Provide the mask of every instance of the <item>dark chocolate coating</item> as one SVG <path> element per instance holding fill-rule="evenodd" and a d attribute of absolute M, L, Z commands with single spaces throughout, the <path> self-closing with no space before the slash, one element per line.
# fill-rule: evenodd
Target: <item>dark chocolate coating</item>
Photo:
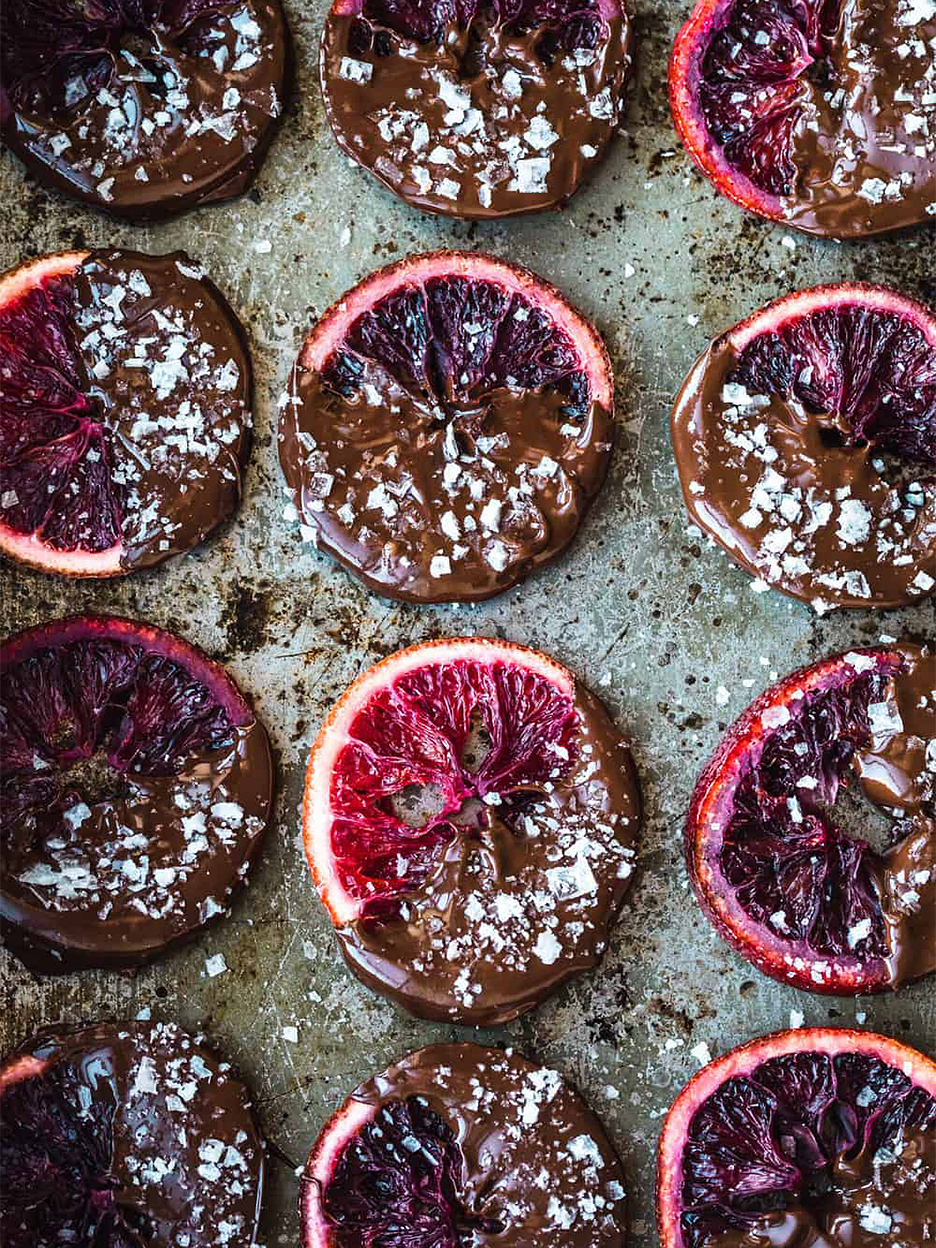
<path fill-rule="evenodd" d="M 218 5 L 192 5 L 184 17 L 168 1 L 157 5 L 149 28 L 87 23 L 76 0 L 65 2 L 83 36 L 64 38 L 85 50 L 71 61 L 46 55 L 37 71 L 18 51 L 28 44 L 36 10 L 19 0 L 10 0 L 4 30 L 9 54 L 3 73 L 11 110 L 2 127 L 5 142 L 44 184 L 118 217 L 141 221 L 165 218 L 198 205 L 234 197 L 248 188 L 259 170 L 283 110 L 291 81 L 291 44 L 280 0 L 227 0 Z M 62 66 L 71 64 L 95 75 L 92 89 L 75 74 L 64 83 Z"/>
<path fill-rule="evenodd" d="M 936 1131 L 919 1129 L 901 1133 L 892 1146 L 877 1150 L 867 1142 L 854 1156 L 838 1157 L 833 1165 L 819 1211 L 795 1203 L 787 1210 L 757 1219 L 747 1231 L 731 1228 L 711 1239 L 705 1248 L 899 1248 L 924 1248 L 936 1236 Z"/>
<path fill-rule="evenodd" d="M 355 11 L 342 0 L 330 10 L 323 33 L 320 57 L 320 78 L 328 116 L 341 149 L 412 206 L 426 211 L 463 218 L 495 218 L 550 208 L 567 201 L 602 158 L 621 117 L 625 82 L 630 66 L 630 18 L 622 9 L 603 19 L 593 14 L 597 35 L 594 47 L 557 51 L 550 65 L 537 48 L 554 30 L 546 23 L 524 33 L 511 32 L 484 9 L 465 28 L 452 21 L 431 41 L 419 42 Z M 363 32 L 373 41 L 370 47 L 360 47 Z"/>
<path fill-rule="evenodd" d="M 433 1045 L 413 1053 L 357 1088 L 348 1102 L 372 1108 L 374 1117 L 387 1105 L 416 1096 L 451 1130 L 464 1163 L 456 1195 L 469 1216 L 504 1228 L 497 1232 L 473 1229 L 470 1242 L 478 1248 L 496 1248 L 500 1243 L 515 1248 L 623 1248 L 626 1235 L 626 1197 L 621 1164 L 599 1121 L 558 1071 L 534 1065 L 514 1052 L 465 1043 Z M 314 1149 L 303 1179 L 302 1206 L 318 1207 L 319 1181 L 315 1176 L 316 1153 Z M 336 1244 L 355 1243 L 353 1228 L 344 1235 L 336 1228 Z M 343 1110 L 329 1124 L 339 1131 Z"/>
<path fill-rule="evenodd" d="M 38 1222 L 32 1220 L 29 1206 L 12 1187 L 6 1189 L 2 1225 L 12 1248 L 57 1248 L 66 1241 L 82 1248 L 86 1240 L 60 1238 L 54 1231 L 80 1228 L 82 1211 L 88 1207 L 92 1221 L 110 1225 L 115 1243 L 122 1228 L 130 1234 L 119 1243 L 138 1243 L 133 1229 L 146 1228 L 145 1243 L 153 1248 L 254 1248 L 264 1180 L 264 1146 L 251 1111 L 249 1092 L 204 1045 L 172 1024 L 127 1022 L 44 1029 L 0 1062 L 0 1088 L 5 1160 L 15 1172 L 21 1153 L 28 1169 L 30 1159 L 48 1149 L 57 1189 L 39 1204 Z M 78 1141 L 62 1147 L 67 1122 L 59 1122 L 63 1097 L 65 1114 L 74 1116 Z M 69 1209 L 60 1215 L 58 1229 L 52 1209 Z"/>
<path fill-rule="evenodd" d="M 936 14 L 928 4 L 917 5 L 910 0 L 842 0 L 821 78 L 800 78 L 802 112 L 794 132 L 793 157 L 797 172 L 794 192 L 782 201 L 789 224 L 806 232 L 836 238 L 859 238 L 892 231 L 933 219 L 936 209 L 936 80 L 934 52 Z"/>
<path fill-rule="evenodd" d="M 251 366 L 241 325 L 226 301 L 183 252 L 155 258 L 134 252 L 93 252 L 79 269 L 76 290 L 78 334 L 93 333 L 109 320 L 122 332 L 119 337 L 85 345 L 85 363 L 93 369 L 103 357 L 110 369 L 102 380 L 91 370 L 88 386 L 102 399 L 105 421 L 112 429 L 118 463 L 139 501 L 125 515 L 124 534 L 127 567 L 145 566 L 192 547 L 233 514 L 241 498 L 243 473 L 251 440 Z M 110 318 L 107 301 L 118 287 L 126 294 L 118 313 Z M 131 277 L 142 272 L 151 293 L 138 296 Z M 158 362 L 144 369 L 128 362 L 138 356 Z M 171 361 L 184 342 L 185 354 L 162 371 L 159 360 Z M 130 443 L 134 455 L 121 457 L 117 447 Z"/>
<path fill-rule="evenodd" d="M 717 189 L 748 210 L 811 235 L 842 240 L 867 238 L 934 221 L 936 210 L 936 76 L 933 48 L 936 40 L 936 12 L 927 0 L 834 0 L 821 6 L 777 4 L 764 0 L 699 0 L 676 40 L 670 71 L 670 93 L 674 120 L 695 159 Z"/>
<path fill-rule="evenodd" d="M 853 767 L 866 798 L 895 815 L 896 842 L 885 853 L 871 857 L 874 881 L 880 897 L 889 947 L 887 962 L 889 983 L 895 987 L 936 971 L 936 650 L 905 642 L 898 645 L 906 667 L 892 678 L 885 704 L 874 706 L 873 745 L 855 751 Z"/>

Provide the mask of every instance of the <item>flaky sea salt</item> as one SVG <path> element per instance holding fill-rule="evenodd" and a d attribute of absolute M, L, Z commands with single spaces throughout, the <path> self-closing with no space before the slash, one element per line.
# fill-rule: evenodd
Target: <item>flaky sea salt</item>
<path fill-rule="evenodd" d="M 373 65 L 344 55 L 339 64 L 339 76 L 346 80 L 362 84 L 370 83 L 373 73 Z"/>
<path fill-rule="evenodd" d="M 546 965 L 553 965 L 561 954 L 562 948 L 555 936 L 550 930 L 545 929 L 539 933 L 533 948 L 534 955 Z"/>

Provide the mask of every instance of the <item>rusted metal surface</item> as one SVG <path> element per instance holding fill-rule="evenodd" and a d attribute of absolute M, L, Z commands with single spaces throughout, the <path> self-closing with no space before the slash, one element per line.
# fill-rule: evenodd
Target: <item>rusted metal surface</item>
<path fill-rule="evenodd" d="M 707 1047 L 713 1053 L 802 1017 L 807 1024 L 860 1023 L 924 1047 L 936 1028 L 936 980 L 871 1000 L 819 998 L 767 981 L 714 937 L 689 892 L 680 850 L 680 822 L 696 774 L 727 723 L 773 678 L 827 652 L 909 630 L 932 631 L 932 604 L 878 616 L 862 612 L 820 618 L 778 594 L 752 594 L 747 577 L 687 529 L 669 445 L 668 406 L 691 361 L 709 338 L 770 298 L 804 285 L 852 277 L 887 281 L 934 302 L 936 225 L 896 239 L 847 246 L 808 240 L 746 217 L 713 193 L 676 144 L 665 99 L 666 56 L 686 6 L 669 2 L 638 15 L 638 68 L 625 128 L 595 180 L 561 213 L 494 224 L 462 224 L 426 218 L 398 203 L 339 154 L 327 130 L 314 73 L 324 0 L 289 5 L 300 73 L 293 105 L 254 194 L 147 229 L 113 224 L 38 189 L 8 155 L 1 162 L 4 268 L 34 253 L 86 245 L 127 245 L 161 252 L 182 246 L 203 263 L 246 322 L 256 369 L 257 438 L 238 519 L 207 546 L 150 573 L 116 582 L 68 583 L 6 567 L 0 572 L 5 632 L 79 609 L 117 610 L 178 631 L 228 663 L 272 732 L 282 775 L 277 814 L 260 867 L 229 917 L 192 945 L 133 977 L 87 974 L 38 982 L 3 953 L 0 1048 L 49 1021 L 135 1014 L 142 1009 L 206 1031 L 253 1083 L 263 1126 L 274 1146 L 265 1224 L 267 1246 L 297 1242 L 294 1173 L 331 1108 L 362 1078 L 420 1043 L 463 1035 L 457 1028 L 414 1022 L 347 975 L 308 877 L 298 840 L 298 806 L 307 749 L 329 705 L 360 670 L 398 647 L 423 639 L 470 632 L 507 637 L 546 650 L 574 669 L 603 697 L 633 739 L 647 804 L 641 867 L 604 964 L 518 1023 L 476 1037 L 511 1044 L 571 1075 L 607 1124 L 621 1151 L 630 1181 L 632 1243 L 653 1245 L 653 1154 L 661 1117 Z M 611 476 L 579 539 L 560 563 L 502 597 L 475 607 L 422 609 L 378 600 L 290 531 L 276 456 L 275 403 L 304 330 L 344 289 L 375 267 L 411 252 L 446 245 L 484 249 L 527 265 L 559 285 L 604 334 L 617 375 L 619 436 Z M 220 951 L 229 970 L 209 979 L 204 962 Z M 298 1044 L 282 1035 L 295 1025 Z"/>

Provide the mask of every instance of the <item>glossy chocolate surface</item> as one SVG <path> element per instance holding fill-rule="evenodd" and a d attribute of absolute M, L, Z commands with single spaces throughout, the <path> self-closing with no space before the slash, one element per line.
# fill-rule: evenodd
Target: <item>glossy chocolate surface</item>
<path fill-rule="evenodd" d="M 740 355 L 724 335 L 697 360 L 675 402 L 672 421 L 673 444 L 686 504 L 693 520 L 761 583 L 808 602 L 819 612 L 838 607 L 891 607 L 916 601 L 936 588 L 936 492 L 927 463 L 897 463 L 870 438 L 854 438 L 840 413 L 808 411 L 795 397 L 780 393 L 753 395 L 734 376 Z"/>
<path fill-rule="evenodd" d="M 480 380 L 464 388 L 452 377 L 447 395 L 432 389 L 433 377 L 423 386 L 403 382 L 375 358 L 356 357 L 354 378 L 341 393 L 332 374 L 305 366 L 303 351 L 298 358 L 281 404 L 279 458 L 304 535 L 345 565 L 378 594 L 421 602 L 473 601 L 499 594 L 560 554 L 574 536 L 606 476 L 614 433 L 612 413 L 591 395 L 585 373 L 571 369 L 565 379 L 582 385 L 572 396 L 548 384 L 528 389 Z M 530 301 L 518 295 L 508 302 L 507 316 L 530 321 L 541 314 Z M 498 326 L 474 323 L 466 328 L 483 342 L 496 335 Z M 561 334 L 562 348 L 574 362 L 570 341 Z"/>
<path fill-rule="evenodd" d="M 566 981 L 599 962 L 633 870 L 640 815 L 639 787 L 628 747 L 600 702 L 577 684 L 574 696 L 576 723 L 567 761 L 558 751 L 550 778 L 510 795 L 487 794 L 483 800 L 466 801 L 456 835 L 441 847 L 425 880 L 403 894 L 393 913 L 357 919 L 335 930 L 349 968 L 364 982 L 420 1017 L 484 1026 L 503 1023 L 534 1007 Z"/>
<path fill-rule="evenodd" d="M 625 80 L 630 67 L 630 20 L 623 11 L 604 18 L 586 10 L 581 30 L 570 21 L 565 28 L 543 21 L 526 31 L 502 23 L 492 8 L 482 9 L 465 25 L 449 21 L 432 39 L 421 41 L 399 33 L 364 6 L 362 13 L 347 12 L 343 3 L 330 11 L 323 34 L 320 62 L 322 87 L 329 119 L 341 148 L 415 208 L 463 218 L 498 217 L 539 210 L 565 202 L 601 159 L 621 116 Z"/>
<path fill-rule="evenodd" d="M 809 1208 L 797 1205 L 753 1223 L 749 1231 L 731 1230 L 711 1238 L 705 1248 L 923 1248 L 936 1238 L 936 1130 L 902 1132 L 893 1143 L 875 1151 L 868 1143 L 853 1157 L 837 1157 L 831 1168 L 826 1193 Z"/>
<path fill-rule="evenodd" d="M 889 945 L 888 974 L 893 987 L 936 970 L 936 652 L 906 643 L 900 647 L 906 667 L 889 682 L 884 702 L 871 704 L 869 718 L 872 736 L 871 747 L 856 750 L 852 763 L 861 788 L 869 800 L 893 813 L 894 847 L 874 859 L 874 880 L 880 896 Z"/>
<path fill-rule="evenodd" d="M 7 1186 L 2 1217 L 4 1240 L 12 1248 L 57 1248 L 66 1243 L 82 1248 L 93 1243 L 168 1248 L 254 1248 L 264 1176 L 263 1145 L 251 1112 L 249 1092 L 230 1072 L 230 1067 L 173 1024 L 133 1022 L 41 1031 L 0 1063 L 0 1093 L 7 1174 L 29 1174 L 37 1159 L 48 1152 L 48 1173 L 34 1177 L 50 1187 L 38 1200 Z"/>
<path fill-rule="evenodd" d="M 290 76 L 289 35 L 279 0 L 229 0 L 225 3 L 176 5 L 169 0 L 151 5 L 152 15 L 141 29 L 129 12 L 95 22 L 85 17 L 86 7 L 68 0 L 55 15 L 47 15 L 42 51 L 32 59 L 20 50 L 31 47 L 43 7 L 11 0 L 4 28 L 9 54 L 3 73 L 12 111 L 3 126 L 4 141 L 43 183 L 114 215 L 139 220 L 166 217 L 200 204 L 229 198 L 245 191 L 258 171 L 283 109 Z"/>
<path fill-rule="evenodd" d="M 913 0 L 834 0 L 821 4 L 781 4 L 742 0 L 700 0 L 677 45 L 672 82 L 676 123 L 687 136 L 694 153 L 717 188 L 749 209 L 813 235 L 842 239 L 863 238 L 930 221 L 936 213 L 936 16 L 931 5 Z"/>
<path fill-rule="evenodd" d="M 623 1248 L 626 1234 L 626 1204 L 621 1165 L 600 1123 L 558 1071 L 533 1065 L 513 1052 L 467 1044 L 440 1044 L 419 1050 L 361 1086 L 352 1094 L 352 1102 L 371 1108 L 375 1116 L 399 1101 L 417 1097 L 454 1134 L 462 1166 L 455 1185 L 460 1205 L 473 1220 L 499 1229 L 473 1229 L 467 1233 L 474 1248 L 493 1248 L 504 1243 L 513 1248 Z M 342 1248 L 356 1242 L 351 1227 L 343 1239 L 339 1230 L 336 1243 Z M 303 1183 L 315 1183 L 308 1171 Z"/>
<path fill-rule="evenodd" d="M 824 49 L 825 54 L 799 82 L 800 110 L 793 137 L 793 156 L 797 171 L 795 191 L 782 201 L 788 223 L 807 232 L 843 238 L 886 232 L 932 219 L 936 209 L 936 13 L 930 5 L 909 0 L 840 0 L 838 19 Z"/>
<path fill-rule="evenodd" d="M 74 271 L 45 278 L 63 311 L 59 322 L 23 345 L 37 352 L 34 363 L 45 370 L 46 332 L 66 343 L 67 357 L 54 359 L 55 402 L 70 394 L 73 425 L 66 434 L 74 444 L 61 474 L 49 473 L 52 491 L 42 540 L 60 549 L 97 550 L 122 543 L 118 572 L 143 568 L 190 549 L 233 514 L 242 493 L 242 475 L 251 439 L 251 367 L 241 327 L 231 308 L 197 265 L 181 251 L 158 257 L 124 249 L 89 251 Z M 13 530 L 30 534 L 43 515 L 34 508 L 29 455 L 5 463 L 0 518 Z M 39 431 L 50 418 L 41 401 L 24 418 Z M 23 304 L 42 299 L 42 289 L 23 295 Z M 85 498 L 100 499 L 100 510 L 88 511 Z M 37 303 L 36 319 L 50 314 Z M 80 500 L 74 516 L 73 496 Z"/>

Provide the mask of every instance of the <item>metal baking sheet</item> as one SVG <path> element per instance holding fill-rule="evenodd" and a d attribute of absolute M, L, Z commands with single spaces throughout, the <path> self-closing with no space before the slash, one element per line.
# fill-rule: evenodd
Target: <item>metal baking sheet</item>
<path fill-rule="evenodd" d="M 716 195 L 677 144 L 666 104 L 666 60 L 687 4 L 659 3 L 638 14 L 636 75 L 624 129 L 595 178 L 562 212 L 498 223 L 464 224 L 425 217 L 399 203 L 339 154 L 328 130 L 316 82 L 317 45 L 326 0 L 287 3 L 297 48 L 298 79 L 292 107 L 252 194 L 148 229 L 115 224 L 39 189 L 7 153 L 1 162 L 3 269 L 32 254 L 74 247 L 123 245 L 161 252 L 181 247 L 203 262 L 247 326 L 256 370 L 256 442 L 237 521 L 203 548 L 122 582 L 68 583 L 6 566 L 0 571 L 4 632 L 77 610 L 117 610 L 181 632 L 230 665 L 273 734 L 281 776 L 276 818 L 257 872 L 228 917 L 192 945 L 132 977 L 89 973 L 39 981 L 2 953 L 2 1049 L 46 1022 L 150 1012 L 207 1031 L 250 1080 L 272 1150 L 263 1242 L 268 1248 L 297 1242 L 295 1174 L 328 1113 L 361 1079 L 421 1043 L 465 1035 L 461 1029 L 412 1021 L 347 974 L 312 888 L 298 841 L 298 809 L 306 751 L 328 707 L 357 673 L 394 649 L 423 639 L 472 632 L 528 642 L 568 664 L 603 697 L 633 739 L 647 807 L 640 870 L 603 965 L 520 1021 L 473 1037 L 505 1044 L 569 1073 L 607 1124 L 622 1154 L 629 1181 L 631 1243 L 654 1246 L 653 1155 L 661 1117 L 702 1056 L 802 1018 L 806 1024 L 861 1023 L 923 1047 L 936 1031 L 936 979 L 875 999 L 834 999 L 805 994 L 763 978 L 715 937 L 689 893 L 680 850 L 681 818 L 697 772 L 728 722 L 773 678 L 828 652 L 910 629 L 932 632 L 932 604 L 895 612 L 817 616 L 775 593 L 752 594 L 747 577 L 687 528 L 669 445 L 668 406 L 689 365 L 708 339 L 762 303 L 799 286 L 854 277 L 884 281 L 936 303 L 936 225 L 894 239 L 847 245 L 811 241 L 745 215 Z M 305 328 L 348 286 L 385 262 L 440 245 L 481 249 L 525 264 L 560 286 L 600 328 L 616 366 L 619 436 L 610 477 L 576 544 L 556 565 L 498 599 L 472 607 L 416 608 L 375 598 L 287 527 L 275 442 L 275 403 Z M 205 959 L 221 952 L 229 970 L 210 979 Z"/>

